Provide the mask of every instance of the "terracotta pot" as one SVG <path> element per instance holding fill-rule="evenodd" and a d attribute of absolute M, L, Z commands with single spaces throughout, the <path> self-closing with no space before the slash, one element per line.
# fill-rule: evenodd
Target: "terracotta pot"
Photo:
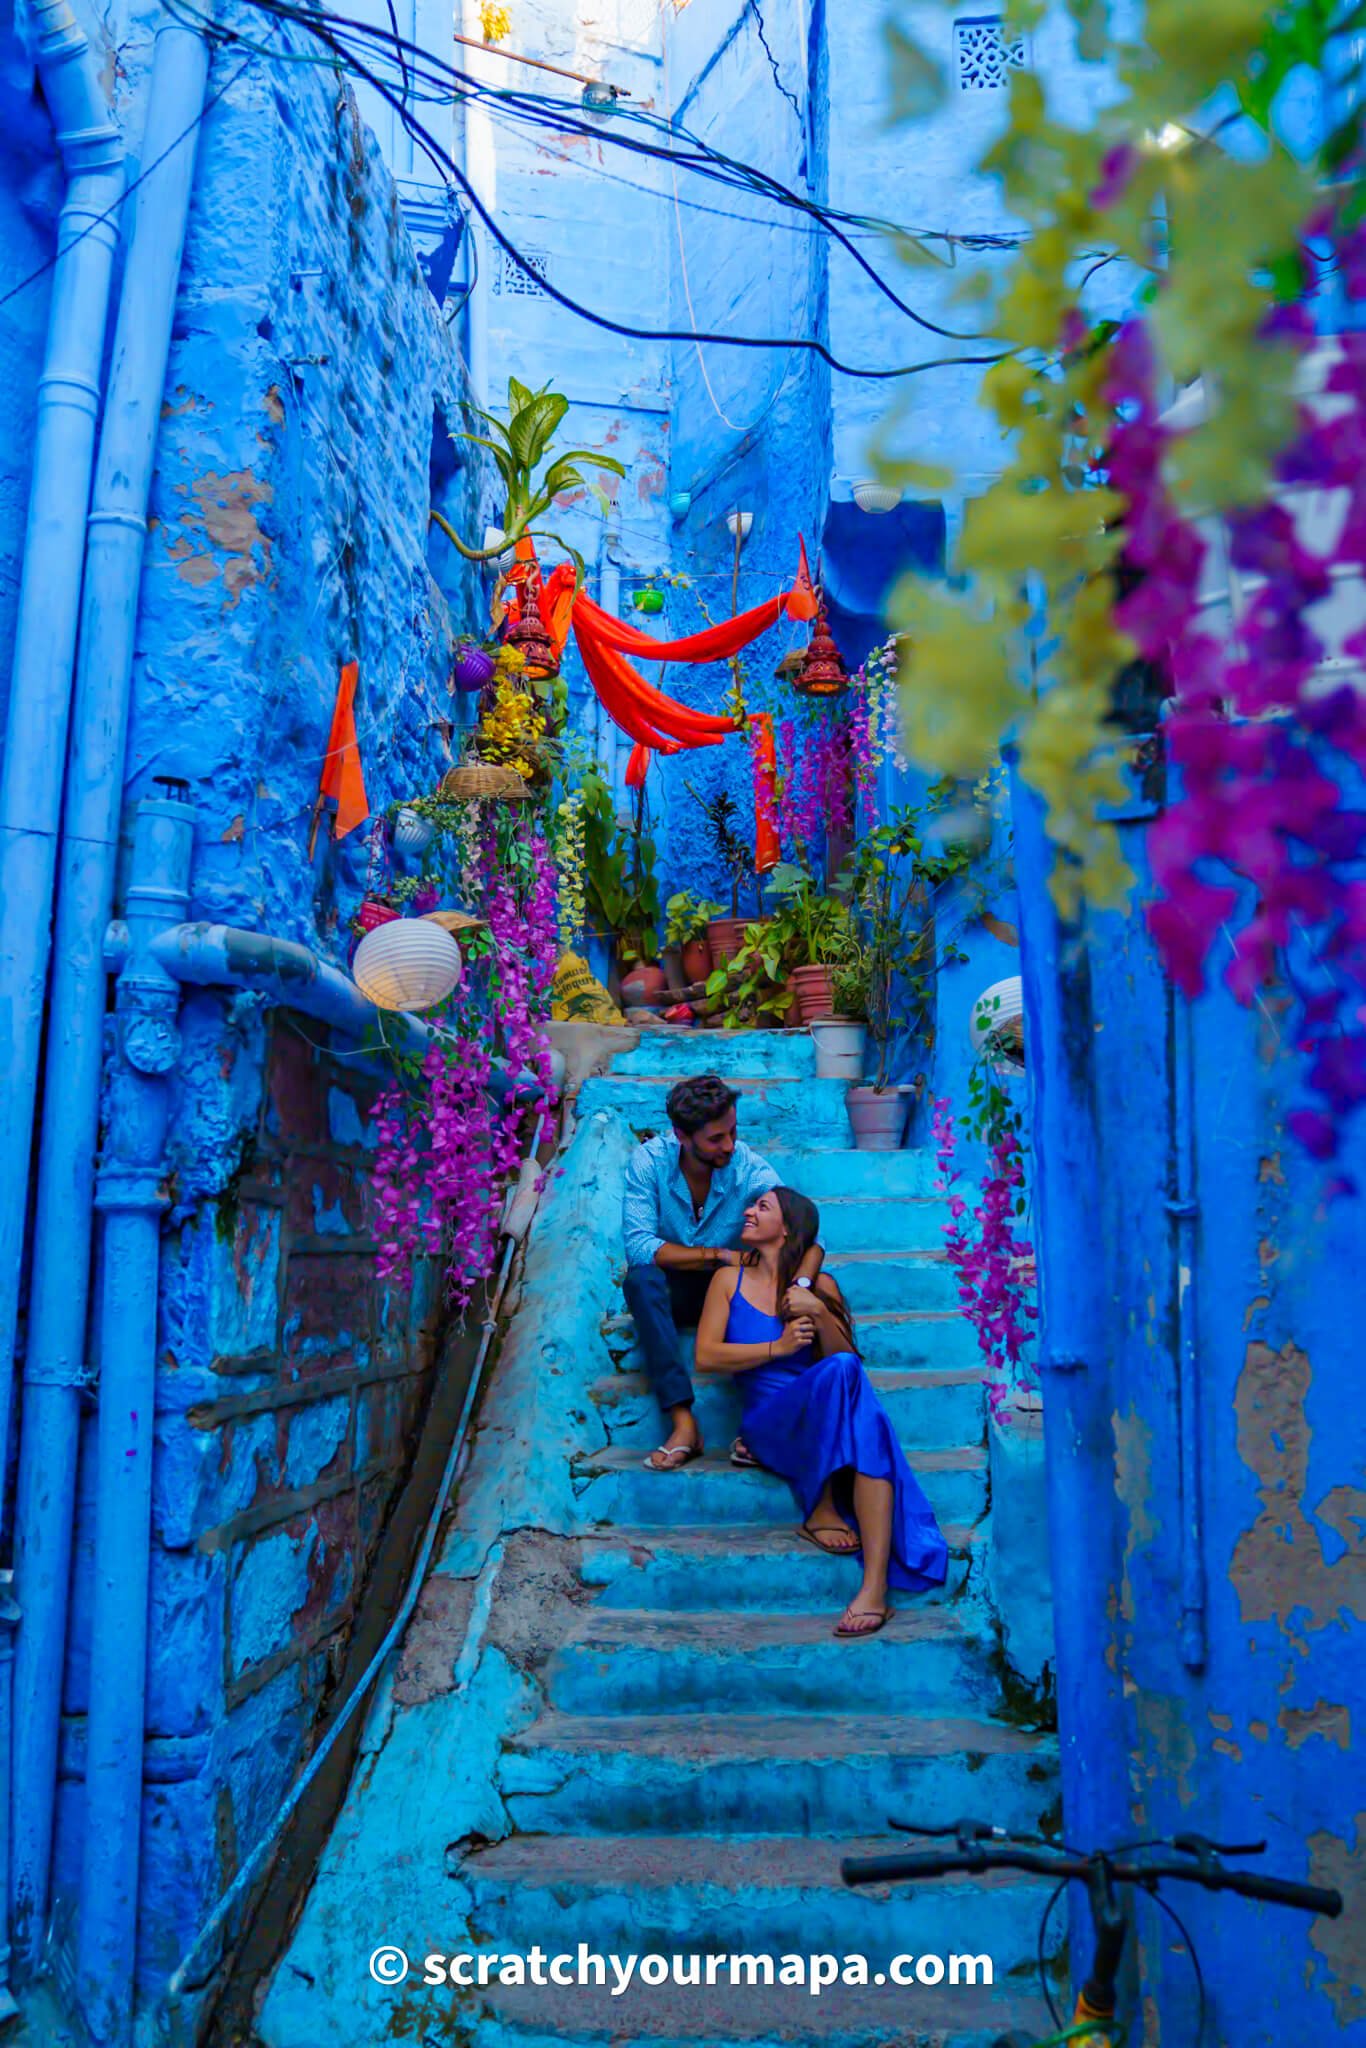
<path fill-rule="evenodd" d="M 856 1086 L 849 1089 L 846 1099 L 856 1150 L 900 1151 L 909 1107 L 909 1090 L 893 1087 L 880 1092 L 870 1086 Z"/>
<path fill-rule="evenodd" d="M 695 939 L 684 944 L 681 950 L 681 964 L 684 983 L 689 985 L 706 980 L 712 968 L 712 953 L 706 939 Z"/>
<path fill-rule="evenodd" d="M 801 1022 L 805 1024 L 832 1017 L 834 1009 L 830 969 L 823 965 L 807 965 L 794 968 L 789 980 L 797 992 Z"/>
<path fill-rule="evenodd" d="M 668 992 L 667 977 L 662 965 L 637 960 L 622 978 L 621 992 L 624 1002 L 630 1007 L 659 1007 Z"/>
<path fill-rule="evenodd" d="M 742 918 L 722 918 L 711 920 L 707 926 L 707 942 L 713 967 L 721 966 L 740 951 L 746 926 L 754 920 Z"/>

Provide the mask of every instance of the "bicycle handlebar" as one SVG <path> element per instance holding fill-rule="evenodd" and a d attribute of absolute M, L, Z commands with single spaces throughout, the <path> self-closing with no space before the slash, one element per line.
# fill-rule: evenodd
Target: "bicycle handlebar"
<path fill-rule="evenodd" d="M 979 1873 L 990 1868 L 1014 1868 L 1056 1878 L 1087 1879 L 1099 1858 L 999 1843 L 949 1851 L 927 1851 L 842 1859 L 842 1881 L 853 1886 L 941 1876 L 957 1872 Z M 1339 1891 L 1243 1871 L 1228 1871 L 1211 1862 L 1169 1858 L 1132 1862 L 1107 1857 L 1113 1880 L 1148 1887 L 1168 1878 L 1197 1884 L 1210 1891 L 1230 1891 L 1243 1896 L 1335 1918 L 1342 1913 L 1343 1901 Z"/>

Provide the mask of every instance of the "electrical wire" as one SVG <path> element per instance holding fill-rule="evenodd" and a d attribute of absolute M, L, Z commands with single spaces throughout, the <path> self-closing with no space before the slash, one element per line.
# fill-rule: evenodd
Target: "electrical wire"
<path fill-rule="evenodd" d="M 331 32 L 320 15 L 284 6 L 280 0 L 246 0 L 252 8 L 293 21 L 315 37 L 379 94 L 444 180 L 451 175 L 486 228 L 519 271 L 558 304 L 604 331 L 643 341 L 702 341 L 713 345 L 760 349 L 795 349 L 820 356 L 836 373 L 870 381 L 890 381 L 939 369 L 996 364 L 1012 351 L 934 359 L 885 369 L 864 368 L 845 363 L 813 336 L 788 338 L 640 328 L 586 308 L 538 272 L 502 228 L 460 167 L 449 160 L 423 123 L 401 101 L 390 86 Z M 856 260 L 877 277 L 856 250 Z"/>
<path fill-rule="evenodd" d="M 455 96 L 494 101 L 542 126 L 549 122 L 559 132 L 613 145 L 633 153 L 671 161 L 735 185 L 744 185 L 777 203 L 797 209 L 820 222 L 884 296 L 918 326 L 945 339 L 966 342 L 988 339 L 981 333 L 964 334 L 925 317 L 900 297 L 856 246 L 837 212 L 791 190 L 770 174 L 735 160 L 686 129 L 644 109 L 617 109 L 610 127 L 584 118 L 581 103 L 488 86 L 417 45 L 375 25 L 323 9 L 290 4 L 290 0 L 244 0 L 251 7 L 291 21 L 338 52 L 405 118 L 405 113 L 369 67 L 365 67 L 338 31 L 344 30 L 356 38 L 396 51 L 399 45 L 416 63 L 413 68 L 430 81 L 434 73 L 463 87 Z M 688 152 L 645 141 L 625 132 L 629 127 L 643 127 L 687 142 Z M 863 374 L 887 376 L 915 373 L 911 370 Z M 643 336 L 639 338 L 688 339 L 681 335 Z M 463 181 L 459 167 L 446 165 Z M 862 374 L 838 365 L 845 374 Z"/>

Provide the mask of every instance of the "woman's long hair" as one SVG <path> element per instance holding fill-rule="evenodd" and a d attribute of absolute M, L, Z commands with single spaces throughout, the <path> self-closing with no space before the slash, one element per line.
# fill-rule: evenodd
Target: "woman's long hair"
<path fill-rule="evenodd" d="M 780 1307 L 789 1289 L 794 1283 L 799 1266 L 819 1235 L 819 1210 L 809 1198 L 790 1188 L 779 1186 L 771 1190 L 778 1202 L 787 1234 L 778 1255 L 777 1278 L 777 1299 Z M 851 1350 L 854 1344 L 852 1319 L 841 1295 L 837 1302 L 827 1301 L 827 1305 L 845 1326 Z"/>

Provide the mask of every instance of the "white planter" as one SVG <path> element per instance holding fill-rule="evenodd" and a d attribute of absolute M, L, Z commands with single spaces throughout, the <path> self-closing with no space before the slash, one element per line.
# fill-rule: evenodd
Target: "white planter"
<path fill-rule="evenodd" d="M 815 1047 L 815 1069 L 817 1078 L 841 1080 L 856 1084 L 862 1080 L 866 1034 L 866 1026 L 859 1022 L 821 1021 L 812 1023 L 809 1028 Z"/>
<path fill-rule="evenodd" d="M 1345 653 L 1344 642 L 1366 626 L 1366 583 L 1357 564 L 1335 565 L 1328 594 L 1304 611 L 1304 622 L 1324 646 L 1324 654 L 1304 692 L 1309 696 L 1329 694 L 1347 684 L 1360 691 L 1366 684 L 1361 660 Z M 1201 630 L 1237 647 L 1243 620 L 1264 579 L 1239 570 L 1232 564 L 1227 527 L 1219 516 L 1207 515 L 1194 522 L 1207 547 L 1198 588 Z M 1347 489 L 1327 490 L 1308 485 L 1281 485 L 1272 495 L 1291 515 L 1297 541 L 1312 554 L 1324 558 L 1335 546 L 1350 507 Z M 1324 389 L 1328 375 L 1344 355 L 1340 343 L 1329 338 L 1311 350 L 1303 360 L 1296 377 L 1296 395 L 1320 421 L 1326 423 L 1351 410 L 1351 397 Z M 1202 379 L 1185 390 L 1163 416 L 1162 425 L 1179 432 L 1200 425 L 1208 415 L 1205 388 Z"/>
<path fill-rule="evenodd" d="M 1024 1062 L 1011 1047 L 1011 1035 L 1006 1027 L 1021 1025 L 1023 1020 L 1022 982 L 1018 975 L 992 984 L 975 999 L 970 1019 L 970 1036 L 974 1053 L 986 1056 L 995 1070 L 1003 1074 L 1022 1074 L 1025 1070 Z"/>
<path fill-rule="evenodd" d="M 399 811 L 394 822 L 392 838 L 394 847 L 398 852 L 415 857 L 425 854 L 434 839 L 435 829 L 432 823 L 416 811 L 405 807 Z"/>

